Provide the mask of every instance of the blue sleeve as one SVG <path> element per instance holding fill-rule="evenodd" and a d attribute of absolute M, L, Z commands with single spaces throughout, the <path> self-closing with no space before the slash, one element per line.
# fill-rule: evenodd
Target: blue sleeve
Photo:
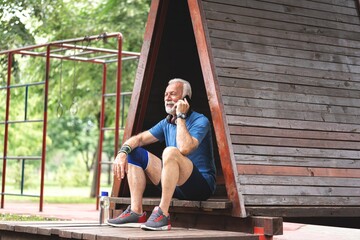
<path fill-rule="evenodd" d="M 151 134 L 161 142 L 164 141 L 165 136 L 164 135 L 164 121 L 166 121 L 165 119 L 159 122 L 149 130 Z"/>
<path fill-rule="evenodd" d="M 200 117 L 202 118 L 198 118 L 194 121 L 189 130 L 190 135 L 194 137 L 201 143 L 207 134 L 209 130 L 210 126 L 208 119 L 205 117 Z"/>

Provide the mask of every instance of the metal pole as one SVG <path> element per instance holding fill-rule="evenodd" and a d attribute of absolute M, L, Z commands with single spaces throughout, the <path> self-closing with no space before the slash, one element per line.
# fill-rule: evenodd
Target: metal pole
<path fill-rule="evenodd" d="M 24 191 L 25 173 L 25 159 L 21 159 L 21 167 L 22 165 L 21 172 L 21 181 L 20 190 L 22 196 Z"/>
<path fill-rule="evenodd" d="M 100 131 L 99 139 L 98 158 L 98 167 L 97 165 L 98 171 L 97 177 L 96 192 L 96 210 L 98 210 L 99 206 L 99 200 L 98 196 L 100 195 L 101 174 L 102 156 L 102 150 L 104 134 L 104 129 L 105 109 L 105 102 L 106 88 L 107 72 L 107 68 L 106 64 L 103 64 L 103 69 L 102 90 L 101 104 L 100 123 L 100 127 L 99 125 Z"/>
<path fill-rule="evenodd" d="M 125 128 L 124 127 L 124 123 L 125 115 L 124 110 L 125 112 L 125 95 L 123 95 L 125 94 L 121 95 L 121 129 Z"/>
<path fill-rule="evenodd" d="M 44 181 L 45 169 L 46 149 L 46 145 L 47 125 L 47 116 L 48 98 L 48 94 L 50 70 L 50 51 L 51 47 L 50 43 L 47 47 L 46 63 L 46 67 L 44 93 L 44 100 L 43 121 L 43 132 L 42 147 L 41 168 L 41 174 L 40 193 L 40 197 L 39 210 L 41 213 L 43 209 L 44 191 Z"/>
<path fill-rule="evenodd" d="M 118 50 L 117 75 L 116 94 L 116 103 L 115 122 L 115 135 L 114 152 L 115 157 L 119 146 L 119 119 L 120 111 L 121 91 L 121 81 L 122 61 L 122 44 L 123 38 L 121 33 L 119 33 L 118 38 Z"/>
<path fill-rule="evenodd" d="M 24 119 L 26 122 L 27 118 L 27 107 L 28 103 L 27 105 L 28 101 L 28 90 L 29 86 L 27 85 L 26 84 L 25 91 L 25 101 L 24 105 L 25 103 L 24 110 Z"/>
<path fill-rule="evenodd" d="M 13 55 L 10 51 L 8 54 L 7 84 L 6 108 L 5 119 L 5 123 L 4 142 L 3 161 L 3 166 L 2 181 L 2 185 L 1 204 L 1 208 L 4 208 L 4 195 L 5 191 L 6 171 L 6 166 L 7 162 L 6 155 L 7 157 L 8 137 L 8 123 L 9 117 L 10 97 L 10 91 L 11 73 L 11 69 L 13 57 Z"/>

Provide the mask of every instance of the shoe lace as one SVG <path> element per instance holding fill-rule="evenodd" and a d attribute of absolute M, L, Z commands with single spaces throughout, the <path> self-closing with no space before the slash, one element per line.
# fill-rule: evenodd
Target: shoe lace
<path fill-rule="evenodd" d="M 160 214 L 158 209 L 156 210 L 154 210 L 149 218 L 150 221 L 154 221 L 156 219 L 160 216 L 162 215 Z"/>
<path fill-rule="evenodd" d="M 130 213 L 131 215 L 131 209 L 129 205 L 128 208 L 124 211 L 123 211 L 119 217 L 122 217 Z"/>

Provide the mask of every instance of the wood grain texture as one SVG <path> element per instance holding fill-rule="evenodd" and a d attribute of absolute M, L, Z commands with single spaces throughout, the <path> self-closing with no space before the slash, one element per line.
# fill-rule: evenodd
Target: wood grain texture
<path fill-rule="evenodd" d="M 245 204 L 251 213 L 271 213 L 266 207 L 274 206 L 273 213 L 286 216 L 288 211 L 294 216 L 302 211 L 290 210 L 291 206 L 295 209 L 309 205 L 316 207 L 311 216 L 341 215 L 341 211 L 330 212 L 325 206 L 359 206 L 360 183 L 358 179 L 360 175 L 360 36 L 358 5 L 355 1 L 321 1 L 271 0 L 267 1 L 205 0 L 203 2 L 212 50 L 226 117 L 230 132 L 232 147 L 236 159 L 238 178 L 238 188 L 245 200 Z M 253 210 L 260 206 L 264 206 L 262 211 Z M 350 216 L 351 211 L 344 211 Z"/>

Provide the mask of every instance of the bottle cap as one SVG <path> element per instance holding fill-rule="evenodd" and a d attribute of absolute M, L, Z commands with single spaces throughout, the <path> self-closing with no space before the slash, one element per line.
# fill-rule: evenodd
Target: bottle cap
<path fill-rule="evenodd" d="M 108 192 L 106 191 L 101 191 L 101 196 L 108 196 Z"/>

